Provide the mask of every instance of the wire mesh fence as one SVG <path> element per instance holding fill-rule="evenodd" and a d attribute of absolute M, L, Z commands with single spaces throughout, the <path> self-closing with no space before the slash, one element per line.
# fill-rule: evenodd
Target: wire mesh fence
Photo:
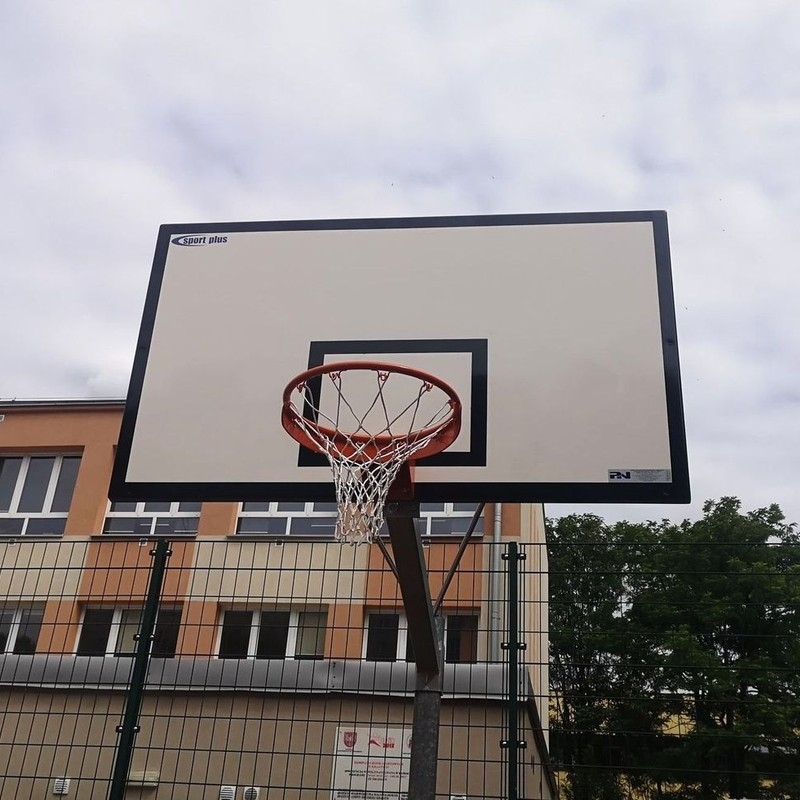
<path fill-rule="evenodd" d="M 608 524 L 590 515 L 563 518 L 549 525 L 550 619 L 551 756 L 559 779 L 560 796 L 572 800 L 676 799 L 681 798 L 800 798 L 800 540 L 775 507 L 744 514 L 735 498 L 707 504 L 703 519 L 693 523 Z"/>
<path fill-rule="evenodd" d="M 403 797 L 411 751 L 415 679 L 414 654 L 397 582 L 376 547 L 343 547 L 332 542 L 235 537 L 174 540 L 164 545 L 165 570 L 153 595 L 158 550 L 157 539 L 99 537 L 83 540 L 10 540 L 0 546 L 0 797 L 29 797 L 124 798 L 261 800 L 322 797 L 343 800 L 378 800 Z M 542 547 L 525 546 L 515 582 L 518 624 L 509 630 L 509 547 L 477 540 L 469 545 L 442 602 L 444 662 L 437 786 L 437 798 L 551 797 L 554 788 L 546 754 L 547 665 L 546 553 Z M 438 596 L 458 543 L 432 540 L 425 548 L 432 597 Z M 137 673 L 142 634 L 150 624 L 142 673 Z M 517 673 L 509 674 L 509 651 L 519 643 Z M 509 732 L 511 703 L 518 725 Z"/>

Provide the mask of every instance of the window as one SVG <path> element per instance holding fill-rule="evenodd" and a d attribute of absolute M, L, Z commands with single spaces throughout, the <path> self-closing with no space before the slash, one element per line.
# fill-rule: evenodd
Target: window
<path fill-rule="evenodd" d="M 0 535 L 63 535 L 80 463 L 80 456 L 38 456 L 0 456 Z"/>
<path fill-rule="evenodd" d="M 237 523 L 237 534 L 316 536 L 328 538 L 334 536 L 337 514 L 336 503 L 312 502 L 244 502 Z M 466 532 L 477 507 L 478 503 L 422 503 L 420 507 L 421 518 L 419 528 L 422 535 L 462 535 Z M 484 521 L 482 516 L 475 527 L 474 535 L 481 535 L 484 530 Z M 384 525 L 383 534 L 389 535 Z"/>
<path fill-rule="evenodd" d="M 324 653 L 327 613 L 322 611 L 259 610 L 226 610 L 223 615 L 218 653 L 220 658 L 276 658 L 315 659 L 323 657 Z"/>
<path fill-rule="evenodd" d="M 195 535 L 197 531 L 201 507 L 200 502 L 112 502 L 104 524 L 103 533 L 107 534 L 128 535 L 140 537 L 155 535 L 161 536 L 186 535 Z"/>
<path fill-rule="evenodd" d="M 367 633 L 365 649 L 365 659 L 371 661 L 391 661 L 402 660 L 413 661 L 413 655 L 407 635 L 407 629 L 405 617 L 399 614 L 385 613 L 370 613 L 367 620 Z"/>
<path fill-rule="evenodd" d="M 43 610 L 36 608 L 29 608 L 25 609 L 0 609 L 0 653 L 30 654 L 35 653 L 43 617 Z"/>
<path fill-rule="evenodd" d="M 420 503 L 421 522 L 420 531 L 422 535 L 457 535 L 464 536 L 479 504 L 475 503 Z M 482 515 L 479 519 L 472 535 L 482 535 L 484 531 L 484 520 Z"/>
<path fill-rule="evenodd" d="M 337 510 L 336 503 L 271 502 L 244 502 L 242 506 L 237 525 L 237 534 L 255 534 L 309 536 L 332 538 L 335 530 Z"/>
<path fill-rule="evenodd" d="M 86 608 L 81 630 L 76 649 L 76 655 L 134 656 L 137 643 L 136 638 L 141 626 L 142 610 L 135 608 L 95 608 Z M 151 652 L 152 657 L 174 657 L 176 649 L 181 616 L 181 611 L 177 609 L 161 609 L 157 616 Z"/>
<path fill-rule="evenodd" d="M 364 659 L 372 661 L 414 661 L 413 652 L 404 614 L 370 612 L 368 616 L 364 650 Z M 476 663 L 477 657 L 478 614 L 446 614 L 444 638 L 445 648 L 445 663 Z"/>
<path fill-rule="evenodd" d="M 477 659 L 478 615 L 459 615 L 455 614 L 446 616 L 445 621 L 445 661 L 449 663 L 475 663 Z"/>

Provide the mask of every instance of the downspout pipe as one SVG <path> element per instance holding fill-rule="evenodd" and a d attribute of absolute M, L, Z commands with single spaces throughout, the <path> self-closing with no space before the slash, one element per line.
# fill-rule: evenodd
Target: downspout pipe
<path fill-rule="evenodd" d="M 502 585 L 500 572 L 501 568 L 502 512 L 503 503 L 497 502 L 494 507 L 494 514 L 491 556 L 491 564 L 489 592 L 489 661 L 500 661 L 501 621 Z"/>

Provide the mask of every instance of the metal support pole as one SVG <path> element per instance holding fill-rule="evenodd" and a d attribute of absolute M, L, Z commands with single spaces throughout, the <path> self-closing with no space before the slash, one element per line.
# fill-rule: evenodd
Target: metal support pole
<path fill-rule="evenodd" d="M 153 637 L 159 602 L 168 557 L 172 554 L 168 540 L 160 539 L 150 554 L 153 558 L 153 562 L 146 600 L 142 615 L 141 627 L 138 636 L 128 696 L 121 723 L 116 730 L 119 735 L 113 772 L 108 796 L 108 800 L 123 800 L 133 752 L 135 737 L 139 730 L 138 722 Z"/>
<path fill-rule="evenodd" d="M 426 566 L 420 538 L 415 526 L 413 516 L 419 516 L 412 503 L 387 503 L 385 516 L 390 538 L 397 575 L 408 623 L 408 632 L 414 651 L 416 666 L 416 675 L 408 797 L 417 800 L 435 800 L 442 687 L 443 638 L 444 625 L 441 617 L 434 620 Z"/>
<path fill-rule="evenodd" d="M 507 683 L 508 705 L 508 723 L 506 740 L 501 741 L 501 747 L 508 749 L 508 800 L 518 800 L 518 750 L 526 746 L 526 742 L 519 737 L 518 724 L 519 689 L 519 652 L 525 648 L 525 644 L 519 640 L 519 561 L 525 559 L 525 554 L 520 552 L 517 541 L 509 541 L 507 552 L 502 557 L 508 564 L 508 578 L 507 641 L 500 646 L 508 652 L 508 670 Z"/>
<path fill-rule="evenodd" d="M 441 670 L 434 628 L 433 615 L 426 565 L 419 535 L 415 527 L 413 515 L 418 515 L 418 504 L 390 503 L 386 505 L 385 516 L 401 593 L 408 623 L 408 631 L 414 651 L 418 671 L 427 674 L 436 674 Z"/>
<path fill-rule="evenodd" d="M 423 673 L 418 667 L 413 712 L 411 759 L 409 769 L 408 797 L 420 800 L 435 800 L 436 788 L 442 691 L 442 674 L 441 669 L 435 674 Z M 444 619 L 440 616 L 435 618 L 435 632 L 440 661 L 443 651 Z"/>

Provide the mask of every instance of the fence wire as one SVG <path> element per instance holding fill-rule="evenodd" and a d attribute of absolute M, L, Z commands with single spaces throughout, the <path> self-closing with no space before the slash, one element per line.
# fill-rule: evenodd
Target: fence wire
<path fill-rule="evenodd" d="M 413 657 L 398 585 L 376 547 L 343 547 L 335 543 L 222 537 L 173 540 L 158 597 L 144 683 L 124 779 L 124 796 L 157 800 L 254 800 L 291 799 L 380 800 L 401 797 L 409 760 L 415 683 Z M 153 568 L 154 537 L 142 540 L 98 536 L 80 540 L 9 540 L 0 546 L 0 797 L 66 797 L 106 800 L 112 790 L 111 777 L 118 759 L 126 708 L 130 708 L 134 664 Z M 520 630 L 507 631 L 507 562 L 493 556 L 490 542 L 471 543 L 443 600 L 445 664 L 436 797 L 505 798 L 508 786 L 508 697 L 507 641 L 521 640 L 517 737 L 524 742 L 517 778 L 521 798 L 552 797 L 553 786 L 547 759 L 547 647 L 546 556 L 543 548 L 530 547 L 519 581 Z M 458 544 L 431 541 L 425 549 L 432 596 L 436 598 Z"/>
<path fill-rule="evenodd" d="M 562 799 L 575 800 L 776 798 L 800 798 L 800 541 L 780 517 L 762 512 L 741 515 L 735 502 L 724 500 L 709 505 L 704 520 L 693 524 L 605 525 L 595 517 L 575 517 L 551 523 L 549 534 L 550 580 L 550 749 Z"/>

